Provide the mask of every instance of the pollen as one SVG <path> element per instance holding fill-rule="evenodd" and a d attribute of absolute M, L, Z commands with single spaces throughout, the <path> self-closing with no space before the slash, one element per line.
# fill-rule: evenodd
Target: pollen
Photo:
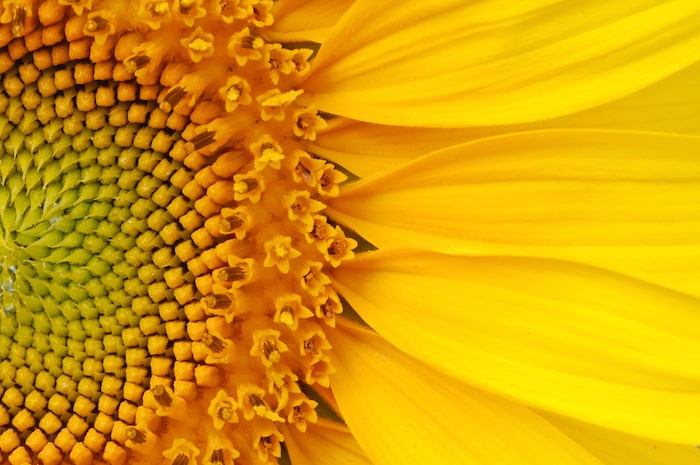
<path fill-rule="evenodd" d="M 116 2 L 93 0 L 3 0 L 0 9 L 0 202 L 0 448 L 0 461 L 11 465 L 154 464 L 276 464 L 284 455 L 286 430 L 304 431 L 318 419 L 317 402 L 306 395 L 328 387 L 333 371 L 326 331 L 332 330 L 343 305 L 329 278 L 330 270 L 353 257 L 357 242 L 324 216 L 325 207 L 346 177 L 333 165 L 309 152 L 309 144 L 328 124 L 313 106 L 306 105 L 300 83 L 308 71 L 313 50 L 297 43 L 274 43 L 266 31 L 274 22 L 274 3 L 269 0 L 230 2 L 193 0 Z"/>

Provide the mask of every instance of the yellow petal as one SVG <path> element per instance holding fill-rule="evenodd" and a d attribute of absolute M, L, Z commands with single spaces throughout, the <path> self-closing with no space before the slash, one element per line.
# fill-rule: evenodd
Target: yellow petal
<path fill-rule="evenodd" d="M 470 387 L 437 372 L 393 347 L 374 334 L 345 326 L 331 335 L 334 351 L 334 363 L 338 370 L 333 379 L 333 388 L 348 426 L 373 462 L 378 465 L 413 464 L 509 465 L 531 464 L 546 465 L 574 464 L 579 465 L 601 464 L 584 450 L 529 409 Z"/>
<path fill-rule="evenodd" d="M 395 126 L 387 126 L 350 120 L 343 118 L 335 118 L 329 121 L 329 125 L 310 146 L 311 152 L 340 165 L 359 176 L 364 177 L 391 169 L 426 153 L 483 136 L 490 136 L 496 130 L 489 128 L 483 130 L 479 128 L 415 128 Z"/>
<path fill-rule="evenodd" d="M 697 443 L 700 433 L 700 351 L 700 300 L 599 269 L 558 261 L 516 257 L 459 257 L 419 251 L 371 252 L 333 271 L 334 285 L 368 324 L 398 348 L 466 382 L 537 407 L 624 432 L 672 442 Z"/>
<path fill-rule="evenodd" d="M 592 109 L 542 123 L 519 127 L 503 128 L 503 132 L 514 132 L 538 128 L 592 128 L 660 132 L 695 135 L 700 135 L 700 64 L 696 63 L 654 85 L 626 97 Z"/>
<path fill-rule="evenodd" d="M 549 414 L 543 414 L 544 418 L 596 456 L 607 465 L 697 465 L 700 461 L 700 452 L 696 446 L 681 445 L 649 440 L 623 434 L 589 425 Z"/>
<path fill-rule="evenodd" d="M 284 427 L 285 442 L 293 465 L 373 465 L 371 463 L 346 427 L 328 420 L 320 419 L 318 423 L 308 425 L 306 432 L 302 433 L 293 427 Z"/>
<path fill-rule="evenodd" d="M 449 0 L 422 2 L 358 0 L 338 23 L 320 51 L 311 76 L 303 86 L 321 110 L 364 121 L 405 126 L 460 126 L 514 124 L 556 117 L 596 106 L 631 93 L 662 79 L 700 59 L 700 4 L 694 0 L 636 0 L 571 2 L 563 0 L 495 0 L 480 2 Z"/>
<path fill-rule="evenodd" d="M 502 254 L 547 257 L 578 261 L 615 270 L 688 292 L 700 293 L 700 138 L 651 134 L 590 131 L 546 131 L 517 134 L 481 140 L 435 152 L 386 174 L 354 183 L 330 203 L 332 216 L 352 228 L 380 248 L 416 247 L 460 254 Z"/>
<path fill-rule="evenodd" d="M 511 133 L 542 129 L 567 128 L 580 128 L 660 132 L 695 135 L 700 135 L 700 64 L 696 64 L 654 85 L 623 98 L 598 107 L 562 117 L 539 122 L 517 125 L 461 128 L 416 128 L 401 126 L 388 126 L 337 118 L 331 120 L 328 127 L 310 147 L 311 151 L 344 167 L 359 176 L 364 177 L 394 168 L 406 161 L 439 149 L 482 138 Z"/>
<path fill-rule="evenodd" d="M 293 2 L 275 2 L 275 7 L 273 11 L 275 18 L 275 22 L 266 33 L 268 40 L 274 41 L 287 42 L 297 41 L 301 42 L 308 41 L 322 42 L 329 33 L 331 28 L 352 4 L 355 0 L 336 0 L 332 1 L 322 0 L 297 0 Z"/>

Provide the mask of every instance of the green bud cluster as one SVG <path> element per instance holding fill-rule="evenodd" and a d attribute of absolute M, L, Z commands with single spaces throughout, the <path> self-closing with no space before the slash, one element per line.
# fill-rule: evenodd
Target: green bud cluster
<path fill-rule="evenodd" d="M 190 232 L 177 223 L 181 210 L 168 209 L 173 199 L 192 207 L 179 187 L 169 181 L 176 174 L 179 180 L 192 178 L 187 167 L 152 146 L 169 148 L 180 136 L 178 131 L 130 121 L 130 112 L 148 115 L 157 108 L 154 101 L 125 101 L 102 107 L 95 105 L 84 111 L 77 108 L 78 93 L 84 99 L 99 92 L 114 92 L 115 82 L 91 83 L 44 95 L 37 82 L 24 82 L 18 69 L 32 62 L 26 61 L 4 75 L 0 92 L 0 429 L 23 437 L 38 426 L 50 442 L 66 430 L 79 441 L 95 427 L 81 428 L 75 424 L 93 425 L 100 414 L 115 421 L 134 422 L 126 405 L 138 405 L 140 393 L 149 388 L 150 366 L 149 338 L 163 338 L 166 332 L 160 318 L 164 304 L 177 302 L 164 274 L 172 268 L 182 268 L 181 282 L 192 283 L 194 279 L 174 252 L 179 243 L 188 241 Z M 72 70 L 72 64 L 44 70 L 44 76 Z M 171 353 L 173 340 L 164 345 L 158 340 L 164 354 Z M 156 253 L 173 258 L 165 262 L 153 258 Z M 159 372 L 157 376 L 174 378 L 172 374 Z M 167 237 L 160 234 L 170 224 Z M 171 305 L 167 317 L 173 318 Z M 96 431 L 107 436 L 109 431 Z"/>

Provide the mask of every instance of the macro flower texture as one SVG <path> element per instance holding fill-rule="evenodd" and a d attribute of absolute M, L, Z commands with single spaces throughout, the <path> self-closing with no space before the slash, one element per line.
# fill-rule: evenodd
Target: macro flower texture
<path fill-rule="evenodd" d="M 406 464 L 487 465 L 700 465 L 700 100 L 700 3 L 694 0 L 70 0 L 0 0 L 0 463 L 12 465 L 383 465 Z"/>

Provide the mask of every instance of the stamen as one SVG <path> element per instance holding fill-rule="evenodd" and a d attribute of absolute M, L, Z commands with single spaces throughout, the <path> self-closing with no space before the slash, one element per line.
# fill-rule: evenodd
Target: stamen
<path fill-rule="evenodd" d="M 310 184 L 312 181 L 312 174 L 310 170 L 300 162 L 299 162 L 296 167 L 296 172 L 299 176 Z"/>
<path fill-rule="evenodd" d="M 327 238 L 329 234 L 330 228 L 325 219 L 325 218 L 318 217 L 314 219 L 314 220 L 312 229 L 310 233 L 311 237 L 319 241 L 321 241 Z"/>
<path fill-rule="evenodd" d="M 168 104 L 171 109 L 175 107 L 187 94 L 187 93 L 181 86 L 177 86 L 170 89 L 166 94 L 163 100 Z"/>
<path fill-rule="evenodd" d="M 194 146 L 195 150 L 198 150 L 210 144 L 214 141 L 214 137 L 216 133 L 212 131 L 206 131 L 193 137 L 190 141 Z"/>
<path fill-rule="evenodd" d="M 11 9 L 11 32 L 14 37 L 20 37 L 24 34 L 26 26 L 27 11 L 25 6 L 22 5 L 12 4 Z"/>
<path fill-rule="evenodd" d="M 128 71 L 133 73 L 138 70 L 143 68 L 151 62 L 151 58 L 147 56 L 144 52 L 139 52 L 138 54 L 128 57 L 124 62 L 125 65 Z"/>
<path fill-rule="evenodd" d="M 172 399 L 165 389 L 162 385 L 157 385 L 153 387 L 152 386 L 151 390 L 156 401 L 163 406 L 168 407 L 172 404 Z"/>
<path fill-rule="evenodd" d="M 243 38 L 242 38 L 240 42 L 242 48 L 252 49 L 254 48 L 255 38 L 251 36 L 247 36 Z"/>
<path fill-rule="evenodd" d="M 339 240 L 337 239 L 332 241 L 328 248 L 328 253 L 333 256 L 343 255 L 347 250 L 347 245 L 345 241 Z"/>
<path fill-rule="evenodd" d="M 225 85 L 219 89 L 219 94 L 224 100 L 227 112 L 232 112 L 240 105 L 248 105 L 252 102 L 252 98 L 250 94 L 251 90 L 250 85 L 246 79 L 234 75 L 229 77 L 228 78 Z"/>
<path fill-rule="evenodd" d="M 214 36 L 209 33 L 205 33 L 201 27 L 198 27 L 190 36 L 181 40 L 181 44 L 185 47 L 188 52 L 190 58 L 195 64 L 206 58 L 211 57 L 214 53 Z"/>
<path fill-rule="evenodd" d="M 146 442 L 146 434 L 140 430 L 134 427 L 127 427 L 125 432 L 127 439 L 140 444 Z"/>
<path fill-rule="evenodd" d="M 210 457 L 210 462 L 213 464 L 219 464 L 223 465 L 224 461 L 224 456 L 223 451 L 222 449 L 218 449 L 213 451 Z"/>
<path fill-rule="evenodd" d="M 220 226 L 220 232 L 224 234 L 229 234 L 234 232 L 238 228 L 244 224 L 243 219 L 236 215 L 232 215 L 222 219 Z"/>
<path fill-rule="evenodd" d="M 228 308 L 233 304 L 233 300 L 227 295 L 223 294 L 211 294 L 202 298 L 202 304 L 206 307 L 212 309 L 224 309 Z"/>
<path fill-rule="evenodd" d="M 239 181 L 234 184 L 234 191 L 238 194 L 245 194 L 255 190 L 259 187 L 257 179 L 251 178 L 243 179 Z"/>
<path fill-rule="evenodd" d="M 186 465 L 188 464 L 190 459 L 187 455 L 183 454 L 180 454 L 176 456 L 176 457 L 172 462 L 171 461 L 172 465 Z"/>
<path fill-rule="evenodd" d="M 217 405 L 217 415 L 221 420 L 225 421 L 229 421 L 233 416 L 233 410 L 232 406 L 230 402 L 219 402 Z"/>
<path fill-rule="evenodd" d="M 237 281 L 246 279 L 247 275 L 249 271 L 244 263 L 239 266 L 225 268 L 218 270 L 216 276 L 218 281 L 224 282 Z"/>
<path fill-rule="evenodd" d="M 225 346 L 224 341 L 217 337 L 209 333 L 205 333 L 202 337 L 202 341 L 205 345 L 207 347 L 213 351 L 213 352 L 218 353 L 224 350 Z"/>
<path fill-rule="evenodd" d="M 235 400 L 227 395 L 225 390 L 219 390 L 216 396 L 212 400 L 208 409 L 208 413 L 212 420 L 216 429 L 221 430 L 226 423 L 234 423 L 238 421 L 238 417 L 235 412 L 238 406 Z"/>

